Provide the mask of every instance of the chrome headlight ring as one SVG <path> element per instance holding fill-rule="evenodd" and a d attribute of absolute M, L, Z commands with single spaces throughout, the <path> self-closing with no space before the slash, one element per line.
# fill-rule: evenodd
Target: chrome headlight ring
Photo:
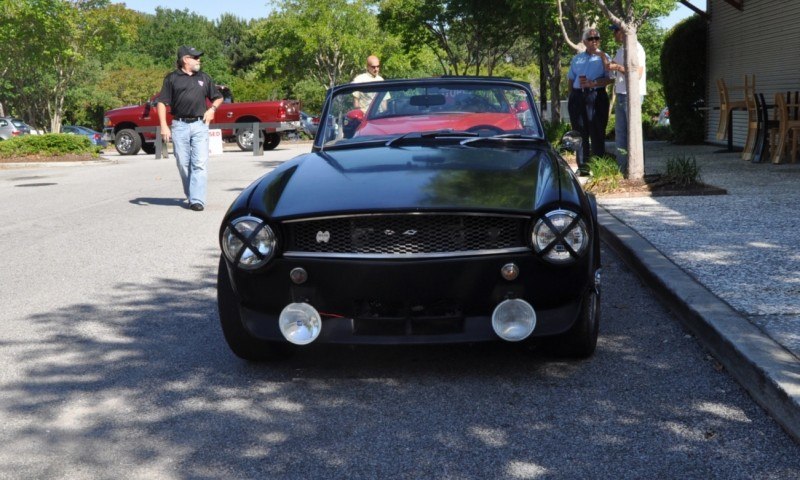
<path fill-rule="evenodd" d="M 534 250 L 550 263 L 563 264 L 577 260 L 588 248 L 589 238 L 585 223 L 577 214 L 571 211 L 559 209 L 549 212 L 538 220 L 534 226 L 531 235 L 531 240 Z"/>
<path fill-rule="evenodd" d="M 229 221 L 222 235 L 221 241 L 223 252 L 227 259 L 236 266 L 245 270 L 255 270 L 265 265 L 274 255 L 276 250 L 277 240 L 275 233 L 269 225 L 261 219 L 253 216 L 243 216 Z"/>

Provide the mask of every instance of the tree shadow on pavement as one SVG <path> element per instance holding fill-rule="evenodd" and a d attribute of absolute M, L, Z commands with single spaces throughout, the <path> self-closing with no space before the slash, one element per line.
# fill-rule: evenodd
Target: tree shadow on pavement
<path fill-rule="evenodd" d="M 6 453 L 0 453 L 0 476 L 122 478 L 531 478 L 539 476 L 574 478 L 685 477 L 733 478 L 783 476 L 800 468 L 798 450 L 723 372 L 715 372 L 705 354 L 649 296 L 631 293 L 642 286 L 606 251 L 603 323 L 597 355 L 588 361 L 573 361 L 544 357 L 504 343 L 469 346 L 386 348 L 313 346 L 286 362 L 254 365 L 235 358 L 224 344 L 216 312 L 214 269 L 197 267 L 196 282 L 179 281 L 165 276 L 151 285 L 121 282 L 108 295 L 28 318 L 37 331 L 48 332 L 23 344 L 3 344 L 17 353 L 18 375 L 7 381 L 0 412 L 11 421 L 3 435 Z M 759 460 L 768 453 L 783 453 L 782 460 L 765 466 Z M 215 252 L 203 257 L 212 265 Z"/>

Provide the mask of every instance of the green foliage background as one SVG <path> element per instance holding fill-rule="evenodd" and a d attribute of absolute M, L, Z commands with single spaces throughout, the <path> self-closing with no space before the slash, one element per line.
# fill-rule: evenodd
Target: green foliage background
<path fill-rule="evenodd" d="M 203 67 L 218 83 L 230 86 L 236 101 L 294 98 L 301 100 L 305 111 L 318 113 L 330 85 L 345 83 L 364 70 L 366 55 L 379 55 L 385 78 L 415 77 L 448 74 L 475 74 L 505 76 L 530 82 L 538 93 L 541 73 L 547 82 L 563 86 L 563 80 L 549 71 L 542 72 L 542 54 L 549 62 L 557 48 L 562 71 L 575 51 L 558 38 L 556 0 L 451 1 L 433 0 L 275 0 L 262 19 L 245 20 L 228 13 L 213 21 L 187 10 L 157 8 L 155 14 L 144 14 L 108 0 L 16 0 L 0 2 L 0 37 L 15 39 L 0 43 L 0 102 L 6 111 L 41 129 L 52 130 L 63 124 L 80 124 L 101 130 L 103 112 L 111 108 L 142 103 L 159 91 L 164 76 L 175 67 L 177 47 L 186 43 L 204 51 Z M 660 57 L 665 36 L 650 17 L 639 29 L 639 38 L 648 53 L 648 92 L 643 108 L 643 120 L 655 117 L 663 106 Z M 572 3 L 576 10 L 564 15 L 573 39 L 580 26 L 576 18 L 602 20 L 592 1 Z M 676 0 L 641 0 L 642 7 L 662 15 L 675 7 Z M 606 48 L 617 48 L 607 41 Z"/>
<path fill-rule="evenodd" d="M 703 112 L 695 108 L 698 101 L 704 100 L 706 80 L 706 23 L 701 17 L 692 17 L 675 26 L 665 42 L 661 56 L 662 76 L 665 96 L 670 109 L 670 124 L 676 143 L 689 144 L 703 142 L 705 121 Z"/>

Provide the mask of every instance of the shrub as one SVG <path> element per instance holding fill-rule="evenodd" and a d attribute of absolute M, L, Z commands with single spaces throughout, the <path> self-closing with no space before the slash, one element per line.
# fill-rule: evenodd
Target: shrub
<path fill-rule="evenodd" d="M 46 134 L 44 135 L 25 135 L 0 142 L 0 157 L 22 157 L 34 155 L 47 156 L 54 156 L 68 154 L 90 154 L 95 158 L 101 149 L 95 146 L 85 136 L 68 134 Z"/>
<path fill-rule="evenodd" d="M 685 144 L 698 144 L 704 141 L 705 122 L 704 113 L 695 108 L 696 103 L 705 98 L 706 73 L 706 21 L 701 17 L 696 15 L 675 26 L 665 39 L 660 60 L 665 97 L 670 110 L 671 126 L 675 142 Z"/>
<path fill-rule="evenodd" d="M 565 122 L 557 123 L 550 122 L 548 121 L 544 121 L 543 124 L 545 131 L 545 135 L 547 140 L 554 146 L 560 141 L 563 134 L 570 130 L 571 130 L 571 125 Z"/>
<path fill-rule="evenodd" d="M 678 185 L 687 186 L 700 183 L 700 168 L 697 164 L 694 156 L 688 156 L 684 154 L 680 154 L 667 160 L 666 165 L 666 171 L 663 177 L 665 180 Z"/>
<path fill-rule="evenodd" d="M 604 156 L 600 157 L 592 157 L 588 164 L 590 174 L 590 178 L 585 186 L 585 191 L 601 192 L 614 190 L 618 188 L 620 183 L 624 178 L 615 159 L 609 156 Z"/>

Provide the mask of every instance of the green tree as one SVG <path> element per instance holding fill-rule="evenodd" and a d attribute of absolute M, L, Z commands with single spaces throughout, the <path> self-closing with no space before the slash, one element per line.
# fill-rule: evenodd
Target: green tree
<path fill-rule="evenodd" d="M 257 48 L 261 52 L 259 61 L 255 67 L 262 76 L 273 78 L 283 76 L 290 86 L 304 79 L 311 79 L 326 87 L 349 81 L 363 66 L 367 55 L 380 54 L 381 38 L 376 18 L 365 0 L 332 0 L 325 2 L 317 2 L 313 0 L 283 0 L 270 17 L 254 26 Z"/>
<path fill-rule="evenodd" d="M 50 131 L 59 132 L 67 95 L 69 90 L 85 80 L 87 71 L 86 66 L 92 57 L 116 46 L 127 35 L 133 33 L 115 14 L 120 6 L 109 4 L 108 0 L 19 0 L 15 2 L 4 2 L 0 15 L 0 35 L 4 38 L 14 38 L 13 42 L 0 42 L 0 58 L 7 59 L 6 85 L 16 90 L 15 104 L 35 126 L 39 124 L 38 118 L 45 116 L 49 117 Z"/>
<path fill-rule="evenodd" d="M 379 16 L 381 27 L 390 32 L 399 35 L 406 46 L 425 45 L 434 52 L 444 73 L 459 75 L 486 73 L 491 76 L 495 68 L 504 62 L 506 56 L 520 38 L 529 33 L 531 16 L 524 7 L 527 2 L 512 0 L 496 0 L 492 2 L 477 0 L 381 0 Z"/>

